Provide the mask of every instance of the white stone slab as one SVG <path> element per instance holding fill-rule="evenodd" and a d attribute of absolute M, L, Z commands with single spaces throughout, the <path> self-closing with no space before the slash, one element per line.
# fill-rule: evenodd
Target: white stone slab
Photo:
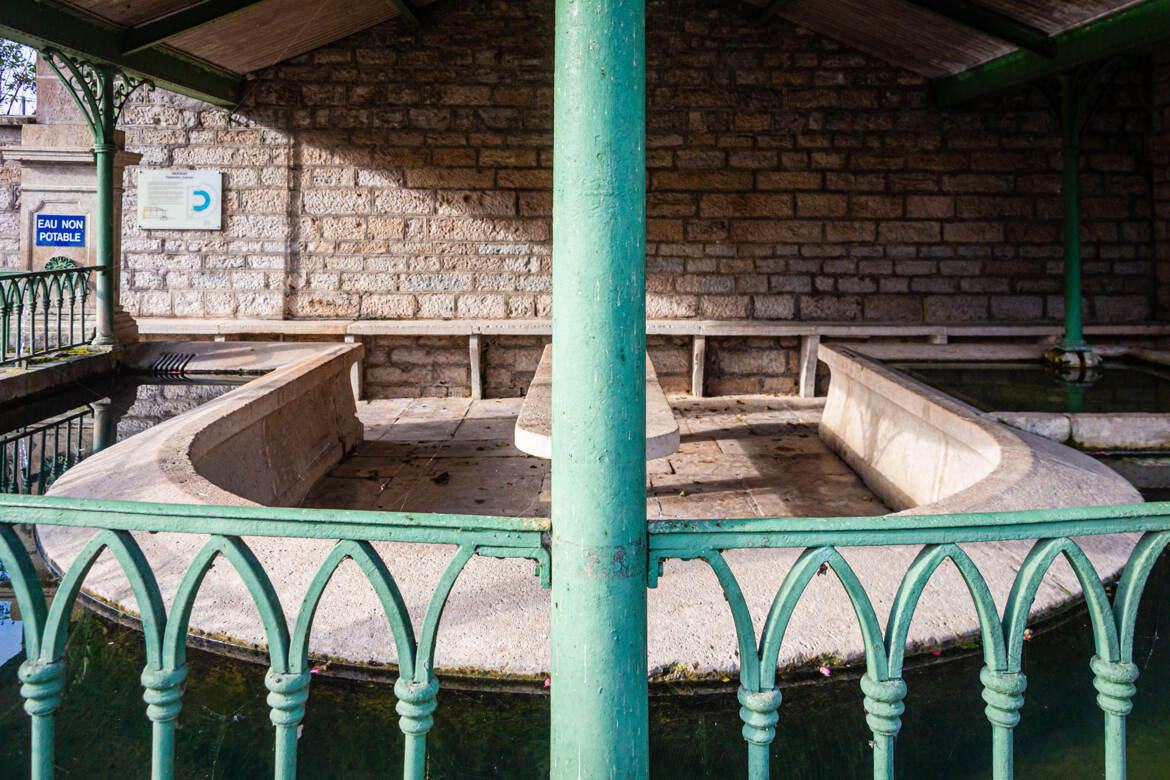
<path fill-rule="evenodd" d="M 545 348 L 516 423 L 514 438 L 516 447 L 522 451 L 540 458 L 552 459 L 551 397 L 552 393 L 552 345 Z M 646 460 L 652 460 L 665 457 L 678 450 L 680 440 L 679 426 L 658 381 L 651 360 L 646 356 Z"/>

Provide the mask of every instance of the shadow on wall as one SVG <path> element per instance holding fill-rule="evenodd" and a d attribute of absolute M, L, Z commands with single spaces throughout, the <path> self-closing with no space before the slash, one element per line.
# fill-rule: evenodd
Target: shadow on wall
<path fill-rule="evenodd" d="M 1059 135 L 1049 109 L 1037 95 L 1023 94 L 961 112 L 928 109 L 925 80 L 787 23 L 758 26 L 748 9 L 650 1 L 647 11 L 648 316 L 655 318 L 930 321 L 1057 318 L 1060 314 Z M 552 9 L 546 3 L 512 2 L 481 7 L 436 2 L 423 29 L 395 20 L 255 74 L 234 117 L 170 94 L 136 95 L 123 116 L 129 147 L 144 155 L 143 166 L 207 168 L 225 173 L 225 230 L 219 233 L 138 231 L 127 217 L 124 304 L 138 316 L 273 318 L 546 318 L 551 311 Z M 1147 143 L 1144 75 L 1138 66 L 1128 68 L 1087 136 L 1084 190 L 1087 315 L 1104 321 L 1147 317 L 1154 288 L 1148 218 L 1150 182 L 1138 162 Z M 712 392 L 784 392 L 788 378 L 767 382 L 759 367 L 796 361 L 790 350 L 748 342 L 713 346 L 708 373 Z M 438 390 L 455 381 L 437 376 L 412 382 Z M 133 175 L 129 176 L 126 215 L 134 214 Z M 406 345 L 444 351 L 442 343 Z"/>

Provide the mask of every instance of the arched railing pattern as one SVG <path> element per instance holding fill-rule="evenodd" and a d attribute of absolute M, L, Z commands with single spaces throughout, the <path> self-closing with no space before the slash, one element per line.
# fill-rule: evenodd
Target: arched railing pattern
<path fill-rule="evenodd" d="M 0 365 L 17 364 L 37 356 L 46 355 L 84 345 L 92 339 L 92 328 L 87 326 L 90 279 L 95 268 L 78 266 L 66 257 L 55 257 L 46 264 L 45 270 L 26 272 L 0 273 Z"/>
<path fill-rule="evenodd" d="M 175 737 L 187 675 L 186 645 L 193 607 L 203 582 L 215 562 L 222 557 L 241 578 L 264 627 L 269 667 L 265 679 L 274 730 L 276 779 L 295 779 L 297 738 L 309 696 L 311 673 L 309 642 L 313 621 L 330 580 L 345 560 L 353 560 L 375 592 L 393 636 L 400 675 L 394 688 L 404 741 L 404 778 L 419 779 L 425 777 L 426 737 L 433 723 L 439 685 L 433 670 L 442 612 L 461 572 L 473 556 L 531 559 L 542 586 L 549 586 L 548 520 L 538 519 L 244 507 L 240 508 L 142 504 L 21 496 L 0 497 L 0 558 L 24 617 L 26 660 L 19 670 L 25 707 L 32 724 L 32 779 L 45 780 L 53 776 L 53 714 L 61 704 L 65 683 L 65 641 L 69 618 L 85 580 L 101 553 L 110 550 L 128 579 L 137 602 L 146 644 L 146 665 L 141 675 L 147 717 L 152 723 L 152 779 L 174 777 Z M 286 536 L 337 540 L 310 582 L 291 628 L 265 568 L 244 540 L 245 536 Z M 393 576 L 372 543 L 380 541 L 450 545 L 454 552 L 434 589 L 417 633 Z M 48 607 L 30 553 L 13 527 L 18 523 L 92 527 L 97 530 L 65 572 Z M 167 612 L 151 567 L 134 538 L 133 531 L 176 531 L 210 536 L 189 564 Z"/>
<path fill-rule="evenodd" d="M 32 778 L 52 777 L 53 713 L 61 704 L 65 680 L 64 642 L 68 620 L 89 572 L 103 551 L 111 551 L 135 594 L 147 649 L 141 679 L 152 732 L 152 777 L 173 777 L 176 729 L 187 675 L 186 640 L 196 598 L 211 566 L 222 557 L 242 579 L 265 632 L 269 667 L 265 679 L 274 732 L 276 778 L 295 778 L 297 734 L 308 704 L 311 673 L 309 642 L 324 593 L 345 560 L 353 561 L 374 591 L 388 625 L 398 658 L 397 706 L 404 743 L 404 778 L 425 776 L 426 738 L 432 725 L 439 683 L 433 668 L 442 614 L 460 574 L 474 556 L 531 559 L 543 586 L 551 581 L 547 519 L 268 508 L 162 505 L 24 496 L 0 496 L 0 558 L 24 617 L 26 660 L 19 670 L 25 706 L 32 722 Z M 781 699 L 776 680 L 778 657 L 794 612 L 817 574 L 833 573 L 847 594 L 864 643 L 863 712 L 873 738 L 875 779 L 894 777 L 895 749 L 907 688 L 902 676 L 910 627 L 929 581 L 948 560 L 959 571 L 977 615 L 984 662 L 980 677 L 992 739 L 994 777 L 1012 777 L 1012 734 L 1021 717 L 1026 681 L 1021 670 L 1027 621 L 1041 583 L 1058 557 L 1068 562 L 1084 590 L 1095 646 L 1090 666 L 1104 723 L 1107 778 L 1125 778 L 1125 720 L 1136 692 L 1137 669 L 1132 656 L 1137 607 L 1156 558 L 1170 545 L 1170 503 L 929 517 L 850 518 L 655 522 L 650 524 L 650 586 L 655 586 L 660 566 L 669 559 L 701 559 L 712 569 L 731 611 L 741 660 L 738 696 L 751 778 L 767 778 Z M 295 616 L 286 615 L 263 565 L 244 540 L 256 536 L 315 538 L 336 542 L 314 574 Z M 396 581 L 374 543 L 448 545 L 453 552 L 417 625 L 411 618 Z M 13 526 L 20 523 L 90 527 L 96 532 L 66 570 L 48 606 L 30 554 Z M 730 549 L 800 549 L 800 555 L 781 581 L 758 633 L 739 582 L 724 553 Z M 840 550 L 875 545 L 921 546 L 898 586 L 884 630 L 863 583 Z M 208 538 L 189 565 L 168 610 L 134 533 L 144 531 L 205 534 Z M 1033 539 L 1000 614 L 985 578 L 964 544 Z M 1112 600 L 1077 538 L 1114 533 L 1140 533 Z"/>
<path fill-rule="evenodd" d="M 894 741 L 900 729 L 907 689 L 902 674 L 910 625 L 926 586 L 943 562 L 950 561 L 961 575 L 978 617 L 984 660 L 980 677 L 992 739 L 994 777 L 1001 780 L 1013 776 L 1012 734 L 1021 717 L 1026 681 L 1021 669 L 1027 620 L 1044 577 L 1058 556 L 1067 560 L 1083 590 L 1094 636 L 1095 654 L 1088 660 L 1104 721 L 1106 777 L 1115 780 L 1126 777 L 1125 718 L 1131 710 L 1138 670 L 1132 659 L 1134 626 L 1141 594 L 1156 559 L 1170 543 L 1170 502 L 1127 506 L 927 517 L 885 517 L 880 526 L 865 518 L 687 521 L 658 521 L 650 524 L 650 586 L 655 586 L 665 560 L 703 559 L 716 575 L 732 615 L 740 658 L 739 710 L 748 751 L 748 776 L 754 780 L 770 777 L 771 745 L 775 738 L 781 695 L 775 681 L 780 647 L 790 618 L 814 576 L 832 571 L 846 591 L 863 640 L 866 671 L 861 678 L 865 719 L 873 735 L 873 777 L 884 780 L 894 777 Z M 837 548 L 908 544 L 922 547 L 902 578 L 883 633 L 867 591 Z M 740 585 L 723 555 L 730 549 L 802 549 L 780 586 L 758 636 Z M 1016 575 L 1001 617 L 982 572 L 960 544 L 1021 539 L 1036 540 Z M 1143 536 L 1131 553 L 1112 603 L 1094 565 L 1073 537 L 1142 532 Z"/>

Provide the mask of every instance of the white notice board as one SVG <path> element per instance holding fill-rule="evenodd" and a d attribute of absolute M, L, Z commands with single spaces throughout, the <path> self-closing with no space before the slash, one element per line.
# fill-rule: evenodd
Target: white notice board
<path fill-rule="evenodd" d="M 188 170 L 153 170 L 141 169 L 138 175 L 138 227 L 144 229 L 197 230 L 221 230 L 222 208 L 222 174 L 218 171 Z"/>

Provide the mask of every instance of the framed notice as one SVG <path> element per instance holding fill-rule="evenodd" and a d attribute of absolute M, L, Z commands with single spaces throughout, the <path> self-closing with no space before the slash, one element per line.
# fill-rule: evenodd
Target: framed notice
<path fill-rule="evenodd" d="M 179 170 L 143 170 L 138 173 L 138 227 L 144 229 L 189 230 L 219 230 L 222 226 L 222 173 L 217 171 Z"/>

